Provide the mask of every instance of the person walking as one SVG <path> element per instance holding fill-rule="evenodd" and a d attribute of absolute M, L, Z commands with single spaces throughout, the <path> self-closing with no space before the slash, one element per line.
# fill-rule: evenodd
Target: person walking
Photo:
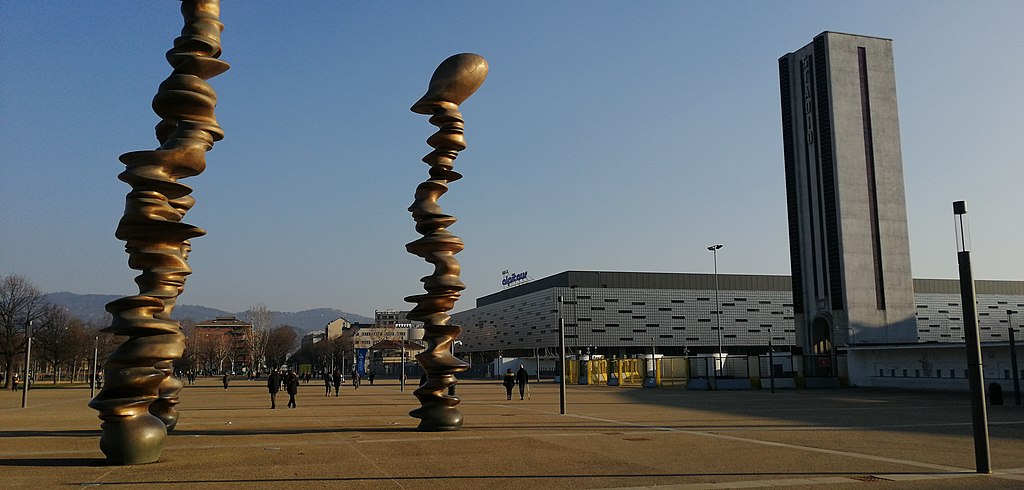
<path fill-rule="evenodd" d="M 297 392 L 299 385 L 299 380 L 297 375 L 293 371 L 289 371 L 285 381 L 286 387 L 287 392 L 289 396 L 288 407 L 291 408 L 296 408 L 295 396 Z"/>
<path fill-rule="evenodd" d="M 282 378 L 279 372 L 275 368 L 268 378 L 267 385 L 268 391 L 270 395 L 271 403 L 272 404 L 271 408 L 276 410 L 276 395 L 281 388 Z"/>
<path fill-rule="evenodd" d="M 352 382 L 354 389 L 358 389 L 360 385 L 361 380 L 360 379 L 360 375 L 358 369 L 353 369 L 352 376 Z"/>
<path fill-rule="evenodd" d="M 326 370 L 322 372 L 321 376 L 325 386 L 325 396 L 328 397 L 330 396 L 332 381 L 330 374 Z"/>
<path fill-rule="evenodd" d="M 502 383 L 506 389 L 507 395 L 507 399 L 510 400 L 512 399 L 512 392 L 514 387 L 516 383 L 516 377 L 512 370 L 509 368 L 504 376 Z"/>
<path fill-rule="evenodd" d="M 525 366 L 521 364 L 518 370 L 515 375 L 519 390 L 521 400 L 525 399 L 524 398 L 529 376 Z"/>
<path fill-rule="evenodd" d="M 340 370 L 335 370 L 333 374 L 334 397 L 339 397 L 339 390 L 343 380 Z"/>
<path fill-rule="evenodd" d="M 370 386 L 373 386 L 374 380 L 375 375 L 373 371 L 368 371 L 367 374 L 367 378 L 369 382 Z"/>
<path fill-rule="evenodd" d="M 225 372 L 222 377 L 222 382 L 224 387 L 224 391 L 228 389 L 229 381 L 229 375 Z"/>

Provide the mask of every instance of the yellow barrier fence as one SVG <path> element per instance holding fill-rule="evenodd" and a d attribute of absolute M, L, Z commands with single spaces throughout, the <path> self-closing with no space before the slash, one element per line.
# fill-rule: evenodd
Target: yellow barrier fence
<path fill-rule="evenodd" d="M 583 361 L 569 359 L 565 360 L 566 384 L 580 384 L 581 374 L 585 375 L 586 384 L 597 385 L 607 385 L 609 378 L 617 379 L 620 386 L 643 386 L 649 364 L 649 359 L 626 358 L 628 359 L 606 359 Z M 655 366 L 656 382 L 658 386 L 686 386 L 688 379 L 688 363 L 686 357 L 664 357 L 656 360 Z"/>

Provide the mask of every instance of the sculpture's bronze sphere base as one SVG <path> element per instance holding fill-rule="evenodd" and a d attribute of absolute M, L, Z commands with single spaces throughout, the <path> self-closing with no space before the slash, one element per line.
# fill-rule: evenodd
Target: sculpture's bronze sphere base
<path fill-rule="evenodd" d="M 167 425 L 160 419 L 147 413 L 141 415 L 128 417 L 115 421 L 108 421 L 100 424 L 103 431 L 100 441 L 100 449 L 106 456 L 108 465 L 132 465 L 150 463 L 158 461 L 165 443 L 167 434 Z"/>
<path fill-rule="evenodd" d="M 418 431 L 434 432 L 447 431 L 455 431 L 460 430 L 463 424 L 463 417 L 461 412 L 457 408 L 446 406 L 435 405 L 433 406 L 424 406 L 410 412 L 410 416 L 421 419 L 420 424 L 416 427 Z"/>

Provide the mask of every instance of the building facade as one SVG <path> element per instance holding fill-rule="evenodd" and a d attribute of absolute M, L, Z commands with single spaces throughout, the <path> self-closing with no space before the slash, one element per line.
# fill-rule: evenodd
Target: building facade
<path fill-rule="evenodd" d="M 534 348 L 553 353 L 558 346 L 558 319 L 563 321 L 567 349 L 575 353 L 590 351 L 606 355 L 623 356 L 651 352 L 652 346 L 658 354 L 681 355 L 719 352 L 719 339 L 716 316 L 714 276 L 710 274 L 568 271 L 476 299 L 476 308 L 452 314 L 452 324 L 463 327 L 461 352 L 530 353 Z M 732 354 L 765 353 L 770 335 L 775 351 L 789 351 L 798 346 L 795 323 L 792 287 L 790 276 L 719 274 L 722 351 Z M 906 343 L 963 343 L 963 328 L 958 281 L 945 279 L 914 279 L 915 336 Z M 976 281 L 981 338 L 985 342 L 1005 341 L 1010 320 L 1017 328 L 1024 320 L 1024 316 L 1008 316 L 1006 310 L 1024 310 L 1024 281 L 980 281 Z M 848 331 L 850 345 L 865 345 L 877 342 L 860 342 L 856 331 Z"/>
<path fill-rule="evenodd" d="M 915 315 L 892 46 L 892 40 L 824 31 L 806 46 L 779 59 L 785 167 L 797 344 L 807 353 L 827 354 L 855 339 L 859 344 L 916 342 Z"/>
<path fill-rule="evenodd" d="M 716 352 L 743 352 L 755 346 L 767 345 L 769 334 L 774 344 L 783 348 L 794 343 L 790 279 L 784 276 L 746 275 L 719 275 L 719 288 L 722 332 L 717 331 L 714 278 L 713 274 L 567 271 L 479 298 L 475 309 L 453 314 L 452 323 L 463 327 L 461 351 L 476 352 L 552 349 L 558 347 L 558 320 L 564 321 L 566 348 L 574 352 L 591 350 L 606 355 L 623 356 L 650 352 L 653 347 L 659 353 L 679 355 Z"/>
<path fill-rule="evenodd" d="M 340 317 L 326 324 L 324 332 L 325 337 L 328 341 L 342 336 L 349 332 L 353 325 L 347 319 Z"/>
<path fill-rule="evenodd" d="M 248 340 L 252 334 L 253 326 L 232 316 L 224 316 L 194 324 L 192 328 L 195 336 L 194 346 L 205 356 L 206 369 L 214 369 L 220 371 L 236 373 L 247 372 L 251 365 L 251 358 Z"/>

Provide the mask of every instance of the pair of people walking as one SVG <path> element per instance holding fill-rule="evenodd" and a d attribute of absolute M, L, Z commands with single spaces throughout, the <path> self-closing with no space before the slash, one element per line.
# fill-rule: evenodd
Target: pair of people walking
<path fill-rule="evenodd" d="M 289 396 L 289 400 L 287 406 L 290 408 L 296 408 L 296 403 L 295 396 L 297 392 L 299 384 L 299 376 L 290 370 L 284 377 L 275 369 L 268 378 L 267 385 L 272 404 L 271 408 L 276 410 L 276 396 L 283 385 Z"/>
<path fill-rule="evenodd" d="M 520 365 L 520 367 L 516 373 L 511 372 L 513 370 L 508 368 L 503 380 L 503 384 L 506 389 L 507 399 L 512 400 L 513 389 L 517 384 L 519 388 L 520 399 L 524 401 L 529 377 L 524 365 Z"/>

